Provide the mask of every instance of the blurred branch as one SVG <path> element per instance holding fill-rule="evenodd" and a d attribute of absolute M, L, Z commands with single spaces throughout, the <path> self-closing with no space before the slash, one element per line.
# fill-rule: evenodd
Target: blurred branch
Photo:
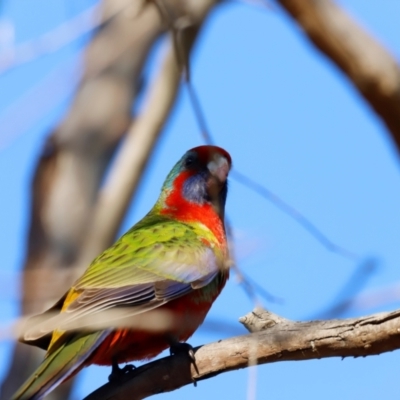
<path fill-rule="evenodd" d="M 47 32 L 40 36 L 22 43 L 14 47 L 6 47 L 0 54 L 0 75 L 22 64 L 30 62 L 47 54 L 55 52 L 86 34 L 90 33 L 99 28 L 125 9 L 129 7 L 131 16 L 139 12 L 143 5 L 143 0 L 139 0 L 133 4 L 130 0 L 119 0 L 112 3 L 106 0 L 93 6 L 89 7 L 81 13 L 58 25 L 54 29 Z"/>
<path fill-rule="evenodd" d="M 358 261 L 360 257 L 356 254 L 343 247 L 336 244 L 306 217 L 293 207 L 287 203 L 274 193 L 262 185 L 236 170 L 231 171 L 231 177 L 235 180 L 274 204 L 279 209 L 294 220 L 301 226 L 328 250 L 352 261 Z"/>
<path fill-rule="evenodd" d="M 94 221 L 88 234 L 79 263 L 84 266 L 113 241 L 126 210 L 134 194 L 135 194 L 141 178 L 158 138 L 172 108 L 180 85 L 181 70 L 177 64 L 173 46 L 169 43 L 161 68 L 149 91 L 148 97 L 144 108 L 140 115 L 136 117 L 130 127 L 122 148 L 109 174 L 107 181 L 100 192 L 94 213 Z M 195 35 L 186 50 L 189 54 L 193 44 Z M 199 26 L 192 28 L 197 32 Z"/>
<path fill-rule="evenodd" d="M 49 137 L 45 145 L 33 179 L 32 194 L 31 222 L 28 241 L 28 251 L 24 269 L 35 272 L 24 275 L 22 310 L 23 314 L 39 313 L 46 308 L 70 286 L 72 277 L 69 272 L 78 256 L 92 217 L 92 210 L 103 175 L 115 148 L 129 126 L 131 106 L 144 62 L 153 43 L 163 30 L 163 25 L 155 8 L 151 4 L 142 8 L 138 15 L 137 6 L 127 6 L 99 29 L 86 51 L 84 75 L 69 111 L 64 119 Z M 12 363 L 2 387 L 1 398 L 8 399 L 16 389 L 39 363 L 42 355 L 39 350 L 17 343 Z M 117 2 L 103 0 L 105 19 Z M 64 393 L 59 396 L 65 398 L 68 394 Z M 43 300 L 32 302 L 32 298 Z"/>
<path fill-rule="evenodd" d="M 76 277 L 77 265 L 89 261 L 112 242 L 130 196 L 137 185 L 140 175 L 174 100 L 178 84 L 178 71 L 174 72 L 176 77 L 170 81 L 172 64 L 169 60 L 169 75 L 160 78 L 148 103 L 154 107 L 155 97 L 165 91 L 166 98 L 149 116 L 149 109 L 132 126 L 129 137 L 121 154 L 126 158 L 128 154 L 136 163 L 117 162 L 116 169 L 111 174 L 111 179 L 115 179 L 115 172 L 125 177 L 134 172 L 130 168 L 139 168 L 136 176 L 124 190 L 114 220 L 103 226 L 104 207 L 110 187 L 121 186 L 109 180 L 98 207 L 94 208 L 103 176 L 116 147 L 130 125 L 132 103 L 135 97 L 143 65 L 153 44 L 166 27 L 153 3 L 149 1 L 134 2 L 103 0 L 103 19 L 99 29 L 86 51 L 84 72 L 82 80 L 68 114 L 47 140 L 33 180 L 31 222 L 25 271 L 30 271 L 24 276 L 22 310 L 24 314 L 38 313 L 48 306 L 68 288 Z M 43 354 L 35 349 L 17 343 L 12 364 L 2 387 L 1 398 L 7 400 L 38 363 Z M 206 0 L 193 4 L 183 0 L 169 0 L 168 3 L 176 16 L 188 15 L 196 30 L 216 1 Z M 87 236 L 92 247 L 85 249 Z M 102 233 L 102 242 L 95 243 L 99 240 L 98 234 Z M 60 396 L 67 398 L 67 391 Z M 137 146 L 132 154 L 132 145 Z M 128 169 L 121 173 L 121 167 Z"/>
<path fill-rule="evenodd" d="M 166 357 L 142 366 L 127 374 L 118 382 L 107 383 L 85 398 L 85 400 L 120 400 L 124 399 L 139 400 L 159 393 L 171 391 L 200 380 L 207 379 L 222 373 L 247 367 L 252 356 L 258 364 L 262 364 L 283 361 L 294 361 L 335 357 L 363 357 L 400 349 L 400 310 L 358 318 L 339 320 L 304 322 L 296 322 L 288 320 L 262 309 L 256 310 L 239 319 L 252 334 L 228 339 L 195 348 L 196 366 L 192 365 L 189 358 L 183 354 Z"/>
<path fill-rule="evenodd" d="M 79 69 L 77 68 L 79 55 L 75 55 L 69 59 L 62 62 L 58 65 L 47 75 L 9 105 L 5 109 L 0 111 L 0 152 L 18 139 L 22 134 L 27 133 L 32 126 L 42 119 L 63 102 L 67 100 L 75 90 L 79 75 Z M 24 110 L 24 118 L 21 118 L 21 110 Z"/>
<path fill-rule="evenodd" d="M 345 283 L 341 288 L 335 299 L 330 306 L 315 314 L 311 317 L 306 319 L 326 319 L 337 318 L 348 312 L 353 303 L 374 273 L 378 270 L 379 262 L 375 259 L 371 258 L 367 258 L 360 263 Z"/>
<path fill-rule="evenodd" d="M 120 308 L 116 307 L 93 314 L 83 315 L 76 319 L 71 319 L 67 313 L 52 312 L 48 312 L 31 317 L 21 317 L 13 323 L 3 327 L 0 324 L 0 339 L 13 338 L 23 338 L 29 340 L 35 337 L 39 337 L 46 333 L 50 333 L 56 329 L 72 332 L 93 332 L 94 330 L 119 329 L 131 329 L 144 332 L 164 332 L 172 329 L 178 323 L 173 314 L 167 310 L 155 309 L 142 314 L 136 314 L 136 310 L 128 306 Z M 243 333 L 243 327 L 221 319 L 215 320 L 210 319 L 206 321 L 201 327 L 215 333 L 232 334 Z"/>
<path fill-rule="evenodd" d="M 302 28 L 316 47 L 336 64 L 349 78 L 371 106 L 382 119 L 391 133 L 400 152 L 400 69 L 396 61 L 387 50 L 365 31 L 331 0 L 277 0 Z"/>
<path fill-rule="evenodd" d="M 93 222 L 85 239 L 85 244 L 77 264 L 86 267 L 90 261 L 113 241 L 132 196 L 136 191 L 143 172 L 158 138 L 169 111 L 173 104 L 179 85 L 179 72 L 176 66 L 174 57 L 169 48 L 159 74 L 153 83 L 146 107 L 142 114 L 135 119 L 128 130 L 128 134 L 124 141 L 123 146 L 110 170 L 107 180 L 100 191 L 93 215 Z"/>
<path fill-rule="evenodd" d="M 15 47 L 11 47 L 4 49 L 0 56 L 0 75 L 10 69 L 20 65 L 34 60 L 46 54 L 54 52 L 58 50 L 77 39 L 83 35 L 90 32 L 99 26 L 100 24 L 105 22 L 104 18 L 101 18 L 100 7 L 96 5 L 85 10 L 81 13 L 67 21 L 59 25 L 54 29 L 46 33 L 41 36 L 22 43 Z M 115 14 L 109 14 L 108 18 L 112 18 Z"/>
<path fill-rule="evenodd" d="M 27 262 L 26 269 L 39 267 L 43 275 L 37 278 L 38 283 L 52 281 L 53 292 L 48 295 L 50 299 L 60 295 L 68 286 L 69 282 L 61 282 L 63 289 L 55 287 L 60 279 L 50 280 L 48 274 L 50 269 L 73 266 L 80 251 L 93 215 L 93 207 L 104 172 L 119 141 L 123 136 L 129 126 L 131 105 L 136 93 L 136 86 L 145 60 L 152 44 L 162 31 L 162 26 L 154 7 L 148 7 L 143 9 L 132 23 L 129 7 L 117 15 L 102 28 L 87 49 L 84 76 L 69 112 L 60 125 L 48 139 L 39 162 L 32 187 L 33 203 Z M 34 275 L 30 275 L 30 280 L 24 290 L 28 305 L 38 292 L 32 283 Z M 126 52 L 122 50 L 130 47 L 135 50 Z M 30 296 L 29 289 L 34 290 L 34 295 Z M 109 46 L 110 41 L 115 42 L 114 46 Z M 37 311 L 26 309 L 26 312 Z"/>
<path fill-rule="evenodd" d="M 348 300 L 347 309 L 350 310 L 358 310 L 356 311 L 371 309 L 391 305 L 400 302 L 400 282 L 390 284 L 364 292 L 352 297 Z"/>

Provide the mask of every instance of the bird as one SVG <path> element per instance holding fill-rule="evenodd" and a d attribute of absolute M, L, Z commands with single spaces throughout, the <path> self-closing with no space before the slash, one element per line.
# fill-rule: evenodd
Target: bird
<path fill-rule="evenodd" d="M 224 222 L 225 206 L 228 188 L 228 175 L 232 165 L 231 155 L 219 146 L 203 145 L 188 150 L 167 175 L 158 200 L 146 215 L 92 262 L 83 274 L 54 306 L 39 316 L 33 317 L 32 322 L 20 340 L 25 343 L 37 346 L 47 351 L 43 362 L 14 395 L 13 400 L 40 400 L 62 383 L 76 374 L 83 368 L 92 364 L 112 366 L 111 380 L 130 370 L 132 366 L 118 367 L 122 363 L 151 359 L 168 348 L 173 353 L 183 349 L 193 357 L 192 347 L 186 342 L 203 322 L 213 303 L 221 292 L 229 276 L 230 259 Z M 97 318 L 106 326 L 98 327 L 89 317 Z"/>

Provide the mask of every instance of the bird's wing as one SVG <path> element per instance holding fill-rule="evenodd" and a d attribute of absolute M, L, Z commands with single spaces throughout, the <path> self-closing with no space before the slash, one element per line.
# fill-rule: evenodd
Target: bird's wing
<path fill-rule="evenodd" d="M 78 320 L 115 307 L 129 306 L 125 314 L 131 316 L 156 308 L 171 300 L 207 285 L 216 277 L 223 267 L 223 254 L 215 243 L 215 237 L 208 230 L 170 220 L 151 220 L 146 223 L 138 224 L 124 235 L 111 247 L 96 258 L 84 274 L 75 284 L 66 299 L 61 314 L 41 324 L 40 329 L 29 332 L 25 335 L 25 340 L 33 340 L 54 330 L 56 324 L 58 329 L 69 330 L 70 325 Z"/>
<path fill-rule="evenodd" d="M 50 354 L 49 354 L 38 368 L 19 389 L 13 396 L 11 400 L 38 400 L 42 399 L 57 386 L 78 372 L 93 353 L 102 343 L 109 333 L 107 330 L 103 331 L 88 333 L 75 336 L 71 335 L 57 348 Z"/>

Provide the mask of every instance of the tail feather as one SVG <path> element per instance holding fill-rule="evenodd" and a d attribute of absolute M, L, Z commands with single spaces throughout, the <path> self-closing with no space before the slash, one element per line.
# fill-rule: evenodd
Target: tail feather
<path fill-rule="evenodd" d="M 74 336 L 68 339 L 56 349 L 53 352 L 49 353 L 43 362 L 12 398 L 12 400 L 40 400 L 61 383 L 76 373 L 82 368 L 84 363 L 93 353 L 104 340 L 109 333 L 108 331 L 99 331 L 101 332 L 88 333 L 84 335 Z"/>

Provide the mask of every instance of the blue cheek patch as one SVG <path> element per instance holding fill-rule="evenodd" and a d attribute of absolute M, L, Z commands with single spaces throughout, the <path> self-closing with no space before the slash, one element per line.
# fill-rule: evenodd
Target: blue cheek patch
<path fill-rule="evenodd" d="M 207 201 L 209 197 L 207 193 L 206 186 L 206 179 L 204 174 L 198 174 L 191 177 L 186 180 L 183 186 L 183 196 L 187 201 L 198 204 L 202 205 Z"/>

